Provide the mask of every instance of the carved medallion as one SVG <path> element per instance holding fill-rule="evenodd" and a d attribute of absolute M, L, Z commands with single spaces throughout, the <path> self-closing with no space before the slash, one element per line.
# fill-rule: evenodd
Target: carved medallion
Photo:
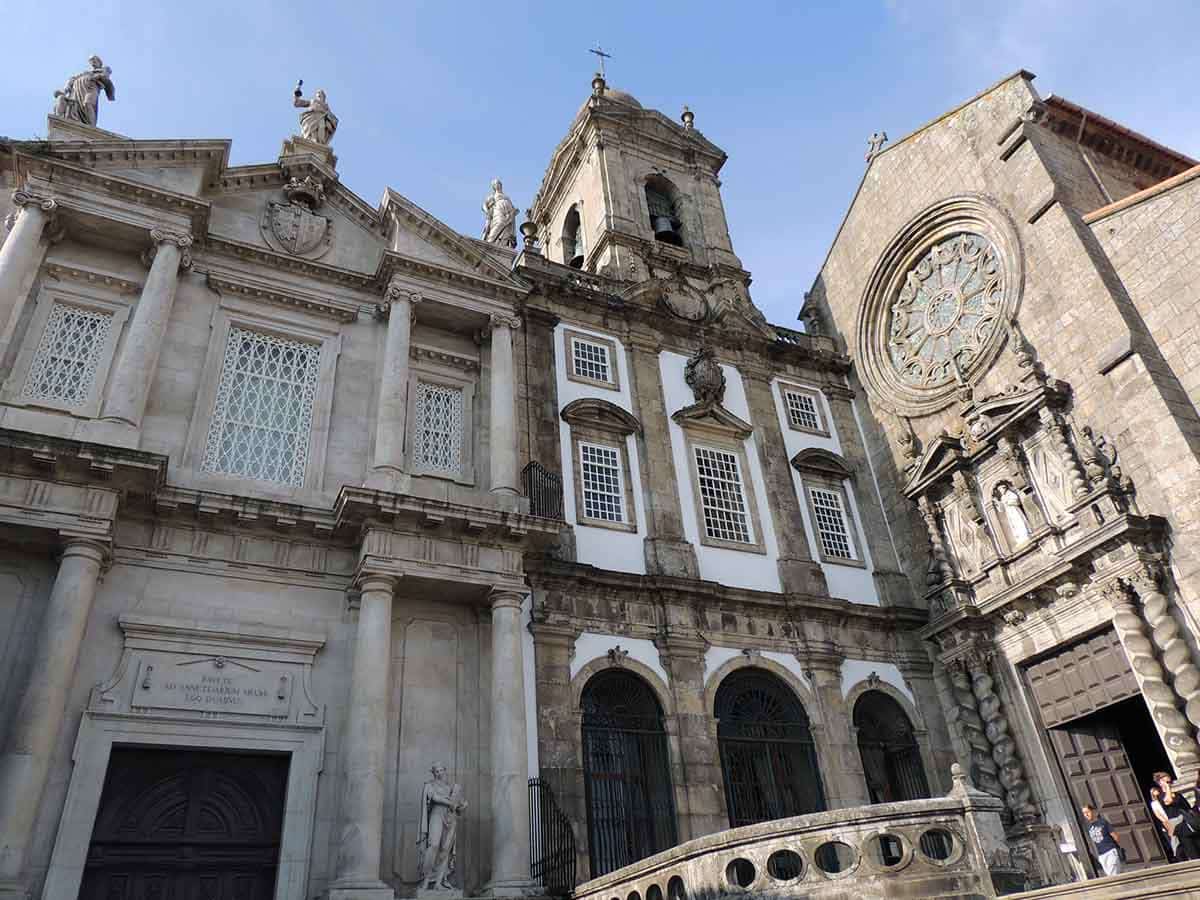
<path fill-rule="evenodd" d="M 712 350 L 708 348 L 701 348 L 685 365 L 685 381 L 693 391 L 697 404 L 708 406 L 719 405 L 723 400 L 726 384 L 726 380 L 720 365 L 717 361 Z"/>
<path fill-rule="evenodd" d="M 269 243 L 293 255 L 317 258 L 329 250 L 332 242 L 332 219 L 316 214 L 298 203 L 268 202 L 262 223 L 262 231 Z"/>
<path fill-rule="evenodd" d="M 679 289 L 678 286 L 674 286 L 663 295 L 663 303 L 672 314 L 687 321 L 698 322 L 703 320 L 709 315 L 709 308 L 704 298 L 692 291 Z"/>

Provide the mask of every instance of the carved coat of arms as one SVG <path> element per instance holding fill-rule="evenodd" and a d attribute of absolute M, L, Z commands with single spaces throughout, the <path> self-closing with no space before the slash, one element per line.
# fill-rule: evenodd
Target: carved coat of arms
<path fill-rule="evenodd" d="M 267 203 L 261 225 L 262 232 L 268 243 L 293 255 L 318 258 L 328 251 L 332 244 L 333 230 L 332 220 L 315 212 L 324 199 L 323 184 L 308 176 L 303 182 L 293 178 L 283 189 L 288 201 L 283 203 L 272 201 Z"/>

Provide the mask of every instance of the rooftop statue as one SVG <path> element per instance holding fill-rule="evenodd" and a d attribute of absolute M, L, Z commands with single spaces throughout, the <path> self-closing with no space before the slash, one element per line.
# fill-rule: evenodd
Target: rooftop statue
<path fill-rule="evenodd" d="M 338 120 L 329 107 L 324 89 L 316 89 L 312 100 L 304 99 L 302 95 L 303 80 L 301 78 L 294 91 L 294 106 L 305 110 L 300 115 L 301 136 L 308 141 L 328 146 L 337 128 Z"/>
<path fill-rule="evenodd" d="M 485 217 L 485 226 L 483 232 L 483 240 L 515 248 L 517 244 L 515 233 L 516 210 L 511 200 L 503 191 L 501 179 L 493 179 L 491 183 L 491 192 L 485 200 L 482 207 Z"/>
<path fill-rule="evenodd" d="M 68 79 L 62 90 L 55 91 L 54 115 L 95 127 L 98 120 L 99 95 L 102 88 L 109 102 L 115 100 L 115 91 L 111 76 L 111 67 L 104 66 L 100 57 L 94 55 L 88 60 L 91 68 Z"/>

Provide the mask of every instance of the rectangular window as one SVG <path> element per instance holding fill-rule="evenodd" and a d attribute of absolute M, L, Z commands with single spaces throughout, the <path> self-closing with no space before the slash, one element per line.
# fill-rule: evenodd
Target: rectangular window
<path fill-rule="evenodd" d="M 88 401 L 113 322 L 113 314 L 91 310 L 54 302 L 21 392 L 21 399 L 32 401 L 53 401 L 70 406 L 81 406 Z"/>
<path fill-rule="evenodd" d="M 321 346 L 232 327 L 229 334 L 201 468 L 208 471 L 301 487 L 304 483 L 321 355 Z"/>
<path fill-rule="evenodd" d="M 414 463 L 419 470 L 429 473 L 457 476 L 461 474 L 463 465 L 464 409 L 464 392 L 462 388 L 422 381 L 417 382 L 414 430 Z"/>
<path fill-rule="evenodd" d="M 832 559 L 853 560 L 855 556 L 851 548 L 849 532 L 840 492 L 813 487 L 809 487 L 812 509 L 823 555 Z"/>
<path fill-rule="evenodd" d="M 582 481 L 583 518 L 608 522 L 621 523 L 625 521 L 623 505 L 624 493 L 621 478 L 621 464 L 620 453 L 616 448 L 600 445 L 580 443 L 580 461 Z"/>
<path fill-rule="evenodd" d="M 608 349 L 605 345 L 577 338 L 571 338 L 572 352 L 572 362 L 574 374 L 581 378 L 608 383 L 612 383 L 611 368 Z"/>
<path fill-rule="evenodd" d="M 710 539 L 746 543 L 752 543 L 747 506 L 742 483 L 738 458 L 736 454 L 712 448 L 698 446 L 694 448 L 705 531 Z"/>
<path fill-rule="evenodd" d="M 815 395 L 805 392 L 785 389 L 784 393 L 789 421 L 792 427 L 812 431 L 823 431 Z"/>

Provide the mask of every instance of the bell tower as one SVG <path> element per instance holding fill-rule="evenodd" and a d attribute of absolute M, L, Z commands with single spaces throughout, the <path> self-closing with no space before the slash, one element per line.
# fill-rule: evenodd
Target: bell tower
<path fill-rule="evenodd" d="M 748 277 L 732 247 L 721 195 L 719 173 L 728 156 L 694 127 L 694 114 L 685 106 L 678 123 L 656 110 L 646 109 L 633 95 L 608 86 L 603 73 L 595 74 L 591 94 L 578 111 L 566 136 L 555 150 L 530 212 L 545 256 L 551 261 L 623 281 L 641 281 L 665 270 L 683 275 L 748 283 Z"/>

